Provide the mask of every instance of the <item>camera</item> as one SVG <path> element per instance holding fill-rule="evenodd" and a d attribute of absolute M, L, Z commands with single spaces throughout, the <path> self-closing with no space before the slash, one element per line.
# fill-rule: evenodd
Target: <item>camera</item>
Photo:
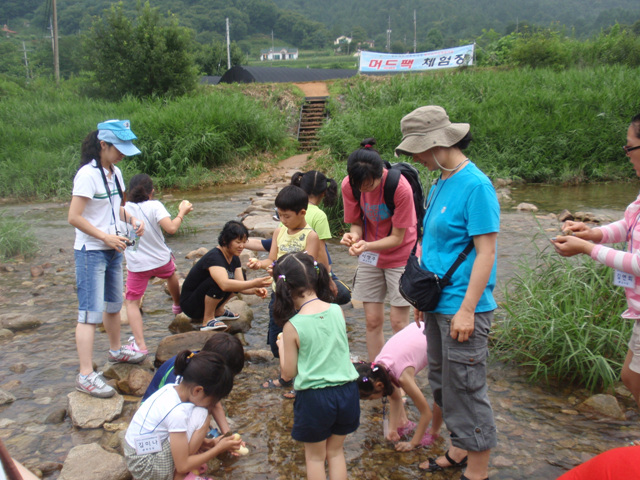
<path fill-rule="evenodd" d="M 128 239 L 127 239 L 124 241 L 127 247 L 130 247 L 135 246 L 136 242 L 134 238 L 134 240 Z"/>

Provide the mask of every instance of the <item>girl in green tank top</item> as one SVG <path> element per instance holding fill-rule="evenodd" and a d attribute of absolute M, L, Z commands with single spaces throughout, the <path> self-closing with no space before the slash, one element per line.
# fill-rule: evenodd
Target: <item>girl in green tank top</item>
<path fill-rule="evenodd" d="M 277 342 L 279 350 L 282 374 L 289 378 L 295 378 L 296 401 L 294 405 L 294 423 L 291 436 L 296 440 L 304 442 L 308 478 L 325 478 L 325 460 L 334 479 L 347 479 L 347 473 L 343 445 L 346 435 L 355 431 L 359 425 L 359 394 L 356 381 L 358 374 L 351 361 L 344 317 L 340 306 L 330 303 L 334 300 L 330 288 L 330 277 L 326 268 L 307 253 L 300 252 L 285 255 L 277 261 L 273 271 L 276 285 L 273 313 L 275 323 L 283 327 L 283 336 Z"/>

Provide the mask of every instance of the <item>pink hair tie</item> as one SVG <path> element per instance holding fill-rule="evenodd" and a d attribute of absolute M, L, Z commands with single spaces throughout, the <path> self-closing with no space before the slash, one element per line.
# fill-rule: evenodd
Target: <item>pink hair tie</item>
<path fill-rule="evenodd" d="M 366 144 L 364 147 L 365 149 L 373 147 L 369 144 Z"/>

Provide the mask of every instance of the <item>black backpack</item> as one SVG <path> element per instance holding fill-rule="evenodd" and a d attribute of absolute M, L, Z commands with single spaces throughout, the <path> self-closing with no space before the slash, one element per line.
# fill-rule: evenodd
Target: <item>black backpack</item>
<path fill-rule="evenodd" d="M 384 164 L 388 171 L 387 178 L 384 187 L 384 197 L 385 203 L 392 217 L 395 209 L 394 196 L 401 175 L 405 177 L 409 183 L 412 189 L 417 221 L 418 240 L 422 235 L 422 228 L 425 211 L 424 193 L 420 179 L 418 170 L 411 164 L 404 162 L 400 162 L 391 164 L 385 160 Z M 357 189 L 352 192 L 357 202 L 360 203 L 361 192 Z"/>

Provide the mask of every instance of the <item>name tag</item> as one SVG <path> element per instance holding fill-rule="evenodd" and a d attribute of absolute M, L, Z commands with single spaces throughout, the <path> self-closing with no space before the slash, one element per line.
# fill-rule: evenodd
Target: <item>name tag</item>
<path fill-rule="evenodd" d="M 162 451 L 162 443 L 158 434 L 150 434 L 148 435 L 142 435 L 135 438 L 135 449 L 137 455 L 142 455 L 160 452 Z"/>
<path fill-rule="evenodd" d="M 618 286 L 626 288 L 635 288 L 635 276 L 627 273 L 616 270 L 614 274 L 613 282 L 615 286 Z"/>
<path fill-rule="evenodd" d="M 359 262 L 373 266 L 377 266 L 378 261 L 380 253 L 376 252 L 371 252 L 367 251 L 369 252 L 363 252 L 359 257 Z"/>

